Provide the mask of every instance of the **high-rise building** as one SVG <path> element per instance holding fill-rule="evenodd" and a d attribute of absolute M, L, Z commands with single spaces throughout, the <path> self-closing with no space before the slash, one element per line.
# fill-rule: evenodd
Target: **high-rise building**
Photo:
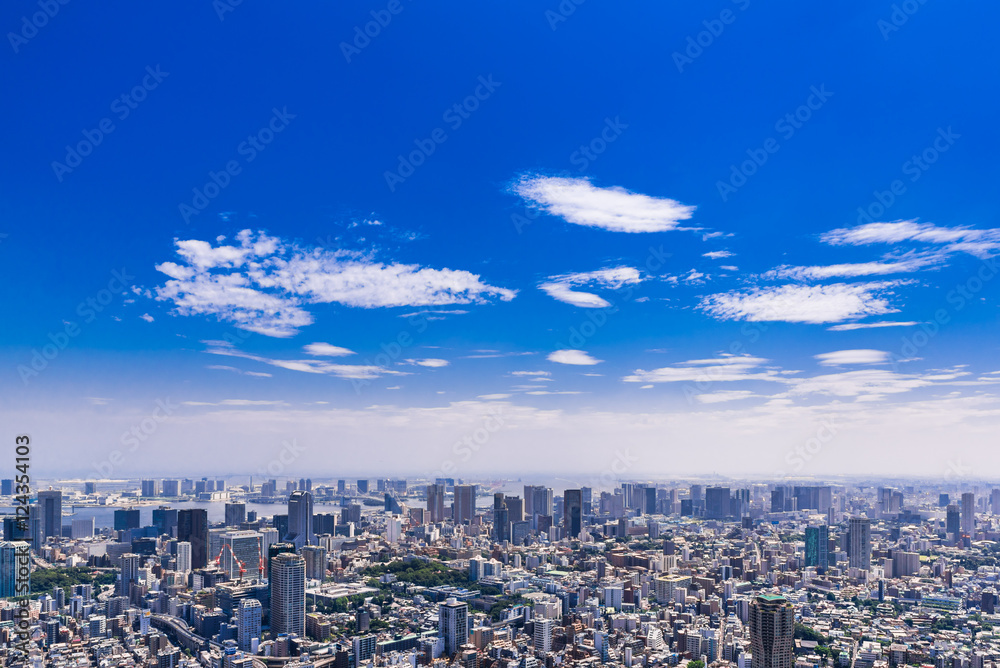
<path fill-rule="evenodd" d="M 185 541 L 181 541 L 176 544 L 176 571 L 188 572 L 192 570 L 192 546 L 190 542 Z"/>
<path fill-rule="evenodd" d="M 144 479 L 140 481 L 140 494 L 144 497 L 156 497 L 159 493 L 159 485 L 160 481 L 155 479 Z"/>
<path fill-rule="evenodd" d="M 178 519 L 177 537 L 179 541 L 185 541 L 191 543 L 191 563 L 192 569 L 204 568 L 208 562 L 208 555 L 209 539 L 207 510 L 202 508 L 179 509 Z"/>
<path fill-rule="evenodd" d="M 166 479 L 161 481 L 161 494 L 165 497 L 176 497 L 180 495 L 180 481 L 175 479 Z"/>
<path fill-rule="evenodd" d="M 6 541 L 0 543 L 0 598 L 17 596 L 18 592 L 18 577 L 19 555 L 25 555 L 29 552 L 29 543 L 22 541 Z"/>
<path fill-rule="evenodd" d="M 552 637 L 555 620 L 547 618 L 535 618 L 534 623 L 533 647 L 536 652 L 548 653 L 552 651 Z"/>
<path fill-rule="evenodd" d="M 246 522 L 246 503 L 225 503 L 225 525 L 231 527 L 237 527 Z"/>
<path fill-rule="evenodd" d="M 565 490 L 563 500 L 564 511 L 563 520 L 566 536 L 573 538 L 578 538 L 582 530 L 582 492 L 578 489 Z"/>
<path fill-rule="evenodd" d="M 2 479 L 0 482 L 0 496 L 12 496 L 14 492 L 14 479 Z"/>
<path fill-rule="evenodd" d="M 251 651 L 253 639 L 261 639 L 262 615 L 262 607 L 260 601 L 254 598 L 245 598 L 240 601 L 237 613 L 237 640 L 239 649 L 247 652 Z"/>
<path fill-rule="evenodd" d="M 961 531 L 961 515 L 959 506 L 956 504 L 951 504 L 947 506 L 946 513 L 946 533 L 957 537 Z"/>
<path fill-rule="evenodd" d="M 716 519 L 724 519 L 730 515 L 730 503 L 731 493 L 729 487 L 708 487 L 705 491 L 705 513 L 707 518 Z"/>
<path fill-rule="evenodd" d="M 178 510 L 170 508 L 166 506 L 161 506 L 152 510 L 152 522 L 153 526 L 157 527 L 158 533 L 162 535 L 173 536 L 178 523 Z"/>
<path fill-rule="evenodd" d="M 825 569 L 829 568 L 829 529 L 826 524 L 815 526 L 807 526 L 805 530 L 805 565 Z"/>
<path fill-rule="evenodd" d="M 430 515 L 429 520 L 430 523 L 439 523 L 445 521 L 445 505 L 446 487 L 442 484 L 428 484 L 426 493 L 427 499 L 427 509 Z"/>
<path fill-rule="evenodd" d="M 871 532 L 870 519 L 861 517 L 851 517 L 849 523 L 849 567 L 869 570 L 871 563 Z"/>
<path fill-rule="evenodd" d="M 369 490 L 369 480 L 365 479 L 357 479 L 357 492 L 363 494 L 367 494 Z"/>
<path fill-rule="evenodd" d="M 466 603 L 459 601 L 455 598 L 449 598 L 439 604 L 439 622 L 438 629 L 440 637 L 444 639 L 444 655 L 450 658 L 458 651 L 459 647 L 468 641 L 468 607 Z"/>
<path fill-rule="evenodd" d="M 504 501 L 508 511 L 508 520 L 512 523 L 519 522 L 524 519 L 523 504 L 521 497 L 515 496 L 506 496 Z"/>
<path fill-rule="evenodd" d="M 772 595 L 758 595 L 750 605 L 749 620 L 753 668 L 791 668 L 793 664 L 794 636 L 794 606 L 783 597 Z"/>
<path fill-rule="evenodd" d="M 138 529 L 141 525 L 141 519 L 140 510 L 136 508 L 121 508 L 114 511 L 114 516 L 113 527 L 115 531 L 126 531 L 132 529 Z"/>
<path fill-rule="evenodd" d="M 990 509 L 993 515 L 1000 515 L 1000 489 L 995 488 L 991 490 L 990 501 Z"/>
<path fill-rule="evenodd" d="M 477 485 L 455 485 L 454 490 L 453 515 L 453 520 L 455 524 L 471 524 L 472 520 L 476 513 L 476 507 Z"/>
<path fill-rule="evenodd" d="M 299 549 L 305 545 L 315 544 L 315 536 L 313 530 L 313 500 L 312 493 L 304 490 L 296 490 L 290 495 L 288 503 L 288 531 L 284 538 L 284 542 L 291 542 Z"/>
<path fill-rule="evenodd" d="M 272 634 L 276 636 L 282 633 L 294 633 L 305 638 L 305 561 L 302 556 L 292 553 L 279 553 L 271 560 L 271 605 L 270 626 Z"/>
<path fill-rule="evenodd" d="M 304 546 L 300 552 L 305 561 L 306 579 L 313 579 L 322 581 L 326 577 L 327 561 L 327 552 L 325 548 L 320 546 Z"/>
<path fill-rule="evenodd" d="M 55 537 L 61 537 L 62 517 L 62 492 L 59 490 L 50 490 L 38 492 L 38 505 L 40 510 L 41 528 L 42 538 Z M 37 543 L 34 549 L 39 549 Z"/>
<path fill-rule="evenodd" d="M 120 559 L 120 566 L 121 570 L 117 590 L 119 595 L 124 596 L 130 596 L 131 586 L 139 583 L 139 577 L 140 555 L 133 553 L 124 553 Z"/>
<path fill-rule="evenodd" d="M 974 536 L 975 530 L 975 495 L 971 492 L 962 493 L 961 504 L 961 529 L 963 535 Z"/>
<path fill-rule="evenodd" d="M 231 579 L 256 577 L 260 568 L 262 555 L 261 550 L 262 538 L 258 532 L 247 530 L 226 531 L 222 535 L 220 551 L 218 555 L 213 555 L 213 559 L 218 557 L 220 567 Z"/>

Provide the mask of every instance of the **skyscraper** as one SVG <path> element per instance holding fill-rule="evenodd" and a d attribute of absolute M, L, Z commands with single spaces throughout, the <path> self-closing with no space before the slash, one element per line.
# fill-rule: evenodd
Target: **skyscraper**
<path fill-rule="evenodd" d="M 220 550 L 219 565 L 221 569 L 234 579 L 242 577 L 251 578 L 257 576 L 261 561 L 261 551 L 262 537 L 258 532 L 246 530 L 225 531 L 222 535 L 222 546 Z M 213 559 L 218 555 L 212 555 Z M 241 567 L 244 572 L 240 573 Z"/>
<path fill-rule="evenodd" d="M 705 491 L 705 499 L 706 517 L 714 519 L 722 519 L 730 515 L 730 503 L 731 493 L 729 487 L 708 487 Z"/>
<path fill-rule="evenodd" d="M 262 613 L 261 602 L 254 598 L 244 598 L 240 602 L 237 614 L 238 618 L 237 625 L 238 645 L 241 650 L 248 652 L 252 650 L 252 639 L 261 639 Z"/>
<path fill-rule="evenodd" d="M 828 525 L 823 525 L 806 527 L 805 532 L 805 565 L 825 569 L 829 567 L 829 557 L 828 553 L 829 539 L 829 532 Z"/>
<path fill-rule="evenodd" d="M 455 524 L 465 524 L 470 523 L 475 515 L 477 490 L 477 485 L 455 485 L 454 490 L 453 515 L 453 520 Z"/>
<path fill-rule="evenodd" d="M 139 583 L 139 577 L 140 555 L 132 553 L 126 553 L 121 556 L 120 561 L 120 579 L 118 583 L 118 594 L 122 596 L 130 596 L 131 586 Z"/>
<path fill-rule="evenodd" d="M 571 538 L 579 537 L 582 529 L 582 494 L 580 489 L 573 490 L 565 490 L 564 495 L 564 528 L 567 536 Z"/>
<path fill-rule="evenodd" d="M 305 560 L 299 555 L 292 553 L 276 554 L 271 563 L 271 633 L 276 636 L 281 633 L 295 633 L 301 637 L 305 637 Z"/>
<path fill-rule="evenodd" d="M 956 504 L 951 504 L 947 506 L 946 513 L 946 533 L 957 537 L 961 531 L 961 515 L 959 506 Z"/>
<path fill-rule="evenodd" d="M 23 541 L 0 542 L 0 598 L 17 596 L 19 554 L 24 555 L 28 553 L 29 545 Z"/>
<path fill-rule="evenodd" d="M 186 572 L 192 570 L 192 546 L 190 542 L 184 541 L 176 543 L 176 570 Z"/>
<path fill-rule="evenodd" d="M 62 493 L 58 490 L 46 490 L 38 493 L 38 503 L 40 510 L 41 526 L 42 538 L 55 537 L 61 537 L 62 513 Z M 38 544 L 34 549 L 38 549 Z"/>
<path fill-rule="evenodd" d="M 961 530 L 963 535 L 973 536 L 975 532 L 975 495 L 971 492 L 962 493 L 961 506 Z"/>
<path fill-rule="evenodd" d="M 749 621 L 753 662 L 754 668 L 790 668 L 793 664 L 794 632 L 794 607 L 784 597 L 772 595 L 758 595 L 750 606 Z"/>
<path fill-rule="evenodd" d="M 245 503 L 225 503 L 225 526 L 237 527 L 246 522 L 246 507 Z"/>
<path fill-rule="evenodd" d="M 870 519 L 861 517 L 851 517 L 849 523 L 849 567 L 869 570 L 871 563 L 871 534 Z"/>
<path fill-rule="evenodd" d="M 179 509 L 177 535 L 179 541 L 185 541 L 191 543 L 191 569 L 204 568 L 208 562 L 208 525 L 207 510 L 202 508 Z"/>
<path fill-rule="evenodd" d="M 305 561 L 306 577 L 309 579 L 323 580 L 326 575 L 327 563 L 327 552 L 325 548 L 320 546 L 304 546 L 300 552 Z"/>
<path fill-rule="evenodd" d="M 546 618 L 535 618 L 534 623 L 533 648 L 538 652 L 546 653 L 552 651 L 552 634 L 555 624 L 555 620 Z"/>
<path fill-rule="evenodd" d="M 429 523 L 435 523 L 444 522 L 445 514 L 444 515 L 446 488 L 444 484 L 429 484 L 427 487 L 427 509 L 429 512 Z"/>
<path fill-rule="evenodd" d="M 298 548 L 316 543 L 313 528 L 313 498 L 311 492 L 301 490 L 297 490 L 290 495 L 288 505 L 288 531 L 283 541 L 293 543 Z"/>
<path fill-rule="evenodd" d="M 156 497 L 159 493 L 160 480 L 155 479 L 143 479 L 140 483 L 140 494 L 144 497 Z"/>
<path fill-rule="evenodd" d="M 451 657 L 458 651 L 459 647 L 468 641 L 468 608 L 466 603 L 459 601 L 455 598 L 448 598 L 446 601 L 439 603 L 439 636 L 445 640 L 444 656 Z"/>

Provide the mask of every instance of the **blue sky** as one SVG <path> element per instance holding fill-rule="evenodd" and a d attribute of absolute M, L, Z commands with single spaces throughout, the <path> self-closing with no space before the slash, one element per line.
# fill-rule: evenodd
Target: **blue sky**
<path fill-rule="evenodd" d="M 0 283 L 7 321 L 1 337 L 6 429 L 35 436 L 40 466 L 55 475 L 174 473 L 271 471 L 290 442 L 307 455 L 279 463 L 283 473 L 450 475 L 564 470 L 599 475 L 628 447 L 629 477 L 690 473 L 793 475 L 886 471 L 935 476 L 998 471 L 1000 459 L 988 449 L 998 421 L 995 256 L 1000 243 L 996 206 L 996 56 L 986 29 L 1000 9 L 988 4 L 718 2 L 687 7 L 657 3 L 309 3 L 232 5 L 66 5 L 47 18 L 37 3 L 16 2 L 5 9 L 2 85 L 8 91 L 0 168 Z"/>

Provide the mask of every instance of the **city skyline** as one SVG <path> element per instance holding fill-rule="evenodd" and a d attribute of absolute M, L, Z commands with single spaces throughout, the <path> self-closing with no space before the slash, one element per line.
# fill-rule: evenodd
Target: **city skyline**
<path fill-rule="evenodd" d="M 34 452 L 37 476 L 137 477 L 155 469 L 161 451 L 223 471 L 234 447 L 250 472 L 267 469 L 292 443 L 332 476 L 351 452 L 365 452 L 365 463 L 344 473 L 415 473 L 405 454 L 418 450 L 429 471 L 461 476 L 553 470 L 602 473 L 614 465 L 618 443 L 650 473 L 854 474 L 875 471 L 934 477 L 960 466 L 1000 476 L 1000 454 L 990 447 L 1000 416 L 995 266 L 1000 230 L 989 195 L 1000 173 L 990 151 L 998 136 L 990 111 L 998 84 L 967 64 L 997 61 L 979 39 L 941 43 L 940 37 L 998 12 L 925 6 L 901 24 L 890 6 L 767 7 L 739 0 L 719 11 L 643 4 L 644 16 L 592 4 L 566 15 L 550 8 L 408 7 L 370 38 L 360 32 L 377 10 L 315 5 L 315 20 L 296 23 L 297 38 L 277 30 L 275 50 L 249 52 L 239 37 L 273 22 L 271 10 L 243 5 L 228 13 L 175 7 L 161 13 L 157 33 L 103 52 L 85 48 L 93 37 L 115 45 L 130 19 L 106 8 L 85 16 L 67 10 L 16 49 L 0 80 L 7 89 L 28 90 L 37 79 L 56 83 L 14 100 L 8 114 L 21 131 L 9 140 L 0 246 L 10 327 L 0 340 L 4 421 L 45 445 Z"/>

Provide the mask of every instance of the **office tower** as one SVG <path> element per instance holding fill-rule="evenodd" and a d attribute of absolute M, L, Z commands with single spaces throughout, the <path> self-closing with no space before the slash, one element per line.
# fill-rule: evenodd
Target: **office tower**
<path fill-rule="evenodd" d="M 377 635 L 355 636 L 352 642 L 355 661 L 354 662 L 355 667 L 360 666 L 375 656 L 377 644 Z"/>
<path fill-rule="evenodd" d="M 114 520 L 113 527 L 115 531 L 126 531 L 132 529 L 138 529 L 141 525 L 140 509 L 123 508 L 114 510 Z"/>
<path fill-rule="evenodd" d="M 300 552 L 305 561 L 305 571 L 307 579 L 324 580 L 326 575 L 327 563 L 327 552 L 324 547 L 316 546 L 304 546 Z"/>
<path fill-rule="evenodd" d="M 208 535 L 209 537 L 208 526 L 207 510 L 202 508 L 179 509 L 178 518 L 177 537 L 179 541 L 185 541 L 191 543 L 191 570 L 203 568 L 208 564 Z"/>
<path fill-rule="evenodd" d="M 297 490 L 290 495 L 288 506 L 288 531 L 284 538 L 284 542 L 291 542 L 298 548 L 316 543 L 313 528 L 313 498 L 311 493 L 303 490 Z"/>
<path fill-rule="evenodd" d="M 465 524 L 471 524 L 472 520 L 476 513 L 476 507 L 477 485 L 455 485 L 454 490 L 453 515 L 453 521 L 456 525 Z"/>
<path fill-rule="evenodd" d="M 218 555 L 213 555 L 213 559 L 218 558 L 220 568 L 231 578 L 252 578 L 258 575 L 262 561 L 261 548 L 261 535 L 255 531 L 241 530 L 223 532 L 220 551 Z"/>
<path fill-rule="evenodd" d="M 439 603 L 439 636 L 445 640 L 444 656 L 451 657 L 458 651 L 459 647 L 468 641 L 468 607 L 466 603 L 459 601 L 455 598 L 448 598 L 446 601 Z"/>
<path fill-rule="evenodd" d="M 0 495 L 5 496 L 12 496 L 14 492 L 14 483 L 13 479 L 4 479 L 0 481 Z"/>
<path fill-rule="evenodd" d="M 97 493 L 97 483 L 93 481 L 88 481 L 84 483 L 84 495 L 93 495 Z"/>
<path fill-rule="evenodd" d="M 159 492 L 159 480 L 153 479 L 143 479 L 140 483 L 140 494 L 144 497 L 156 497 Z"/>
<path fill-rule="evenodd" d="M 367 494 L 369 490 L 369 482 L 366 478 L 365 480 L 359 479 L 357 482 L 357 492 L 363 494 Z"/>
<path fill-rule="evenodd" d="M 190 542 L 185 541 L 181 541 L 176 544 L 176 571 L 188 572 L 192 570 L 192 547 Z"/>
<path fill-rule="evenodd" d="M 167 497 L 176 497 L 180 495 L 181 490 L 180 485 L 180 481 L 171 479 L 162 480 L 162 496 Z"/>
<path fill-rule="evenodd" d="M 960 509 L 957 504 L 952 504 L 947 506 L 946 515 L 946 533 L 956 537 L 961 533 L 961 520 Z"/>
<path fill-rule="evenodd" d="M 657 496 L 657 490 L 655 486 L 644 486 L 640 493 L 639 504 L 638 506 L 642 514 L 653 515 L 651 514 L 656 514 Z"/>
<path fill-rule="evenodd" d="M 975 530 L 975 496 L 973 492 L 962 493 L 961 504 L 961 530 L 963 535 L 974 536 Z"/>
<path fill-rule="evenodd" d="M 50 490 L 38 492 L 38 504 L 40 512 L 41 528 L 41 535 L 42 539 L 50 537 L 61 537 L 62 515 L 62 494 L 60 490 Z M 39 544 L 35 544 L 35 549 L 39 548 Z"/>
<path fill-rule="evenodd" d="M 849 523 L 849 567 L 869 570 L 871 562 L 871 534 L 870 519 L 861 517 L 851 517 Z"/>
<path fill-rule="evenodd" d="M 245 503 L 225 503 L 225 526 L 239 526 L 245 522 L 246 522 L 246 507 Z"/>
<path fill-rule="evenodd" d="M 990 502 L 990 508 L 991 512 L 995 515 L 1000 515 L 1000 489 L 991 489 Z"/>
<path fill-rule="evenodd" d="M 581 487 L 582 511 L 584 515 L 590 515 L 593 511 L 593 490 L 589 487 Z"/>
<path fill-rule="evenodd" d="M 267 571 L 269 579 L 274 558 L 279 554 L 290 553 L 295 553 L 295 548 L 294 544 L 282 542 L 277 542 L 270 545 L 267 552 Z"/>
<path fill-rule="evenodd" d="M 342 495 L 346 493 L 346 481 L 342 479 L 337 481 L 337 493 Z"/>
<path fill-rule="evenodd" d="M 271 588 L 271 633 L 276 636 L 282 633 L 294 633 L 301 637 L 305 637 L 305 560 L 299 555 L 287 552 L 278 554 L 272 559 L 270 580 Z"/>
<path fill-rule="evenodd" d="M 139 583 L 139 577 L 140 555 L 132 553 L 126 553 L 121 556 L 120 561 L 120 565 L 121 571 L 117 591 L 119 595 L 129 597 L 132 585 Z"/>
<path fill-rule="evenodd" d="M 750 605 L 749 620 L 753 668 L 791 668 L 793 664 L 794 634 L 794 607 L 784 597 L 771 595 L 758 595 Z"/>
<path fill-rule="evenodd" d="M 523 500 L 518 496 L 506 496 L 504 501 L 508 512 L 508 520 L 512 523 L 521 521 L 524 519 L 523 508 Z"/>
<path fill-rule="evenodd" d="M 949 494 L 945 493 L 939 493 L 939 499 L 938 503 L 939 507 L 947 507 L 950 503 L 950 498 Z"/>
<path fill-rule="evenodd" d="M 805 530 L 805 565 L 820 568 L 826 570 L 829 566 L 829 555 L 828 551 L 829 543 L 829 530 L 827 525 L 821 525 L 817 526 L 808 526 Z"/>
<path fill-rule="evenodd" d="M 784 512 L 784 489 L 780 487 L 770 492 L 770 512 L 775 513 Z"/>
<path fill-rule="evenodd" d="M 705 503 L 706 517 L 713 519 L 724 519 L 730 515 L 730 501 L 731 495 L 729 487 L 708 487 L 705 491 Z"/>
<path fill-rule="evenodd" d="M 533 646 L 536 652 L 548 653 L 552 651 L 552 634 L 555 624 L 555 620 L 546 618 L 534 618 L 534 629 Z"/>
<path fill-rule="evenodd" d="M 173 536 L 176 530 L 178 522 L 178 510 L 170 508 L 166 506 L 161 506 L 152 510 L 152 525 L 157 528 L 158 534 L 162 535 Z"/>
<path fill-rule="evenodd" d="M 429 484 L 426 491 L 427 501 L 427 509 L 429 512 L 429 523 L 439 523 L 445 520 L 444 510 L 445 504 L 446 487 L 442 484 Z"/>
<path fill-rule="evenodd" d="M 565 490 L 563 499 L 564 513 L 563 518 L 566 535 L 571 538 L 578 538 L 582 529 L 582 494 L 580 489 L 573 490 Z"/>
<path fill-rule="evenodd" d="M 73 519 L 71 525 L 71 538 L 76 539 L 80 539 L 93 537 L 95 532 L 95 519 L 92 517 L 87 519 Z"/>
<path fill-rule="evenodd" d="M 254 598 L 244 598 L 240 601 L 237 613 L 237 640 L 239 649 L 247 652 L 251 651 L 253 638 L 260 640 L 262 623 L 262 607 L 260 601 Z"/>
<path fill-rule="evenodd" d="M 18 595 L 18 578 L 19 554 L 22 561 L 29 551 L 29 544 L 23 541 L 6 541 L 0 543 L 0 598 L 11 597 Z M 26 561 L 29 566 L 30 561 Z"/>

